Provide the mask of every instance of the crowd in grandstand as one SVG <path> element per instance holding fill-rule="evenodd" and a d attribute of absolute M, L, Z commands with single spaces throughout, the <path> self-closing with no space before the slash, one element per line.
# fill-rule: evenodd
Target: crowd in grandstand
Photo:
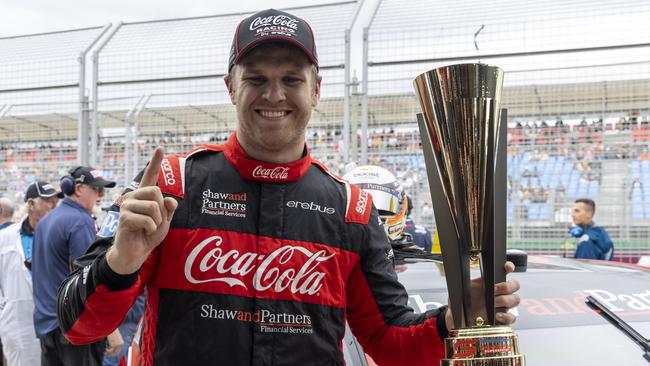
<path fill-rule="evenodd" d="M 566 122 L 559 118 L 555 121 L 514 121 L 508 131 L 508 196 L 511 207 L 514 202 L 538 204 L 550 204 L 581 196 L 594 196 L 598 194 L 602 175 L 601 161 L 610 159 L 629 160 L 629 176 L 625 186 L 628 196 L 635 201 L 648 201 L 643 187 L 650 184 L 647 167 L 650 156 L 648 142 L 650 142 L 649 116 L 633 115 L 616 120 L 588 119 Z M 41 141 L 37 142 L 14 142 L 0 145 L 0 182 L 7 190 L 6 195 L 15 202 L 21 202 L 24 186 L 35 180 L 37 176 L 49 181 L 56 181 L 76 158 L 76 141 Z M 369 128 L 367 140 L 369 163 L 384 166 L 402 180 L 404 186 L 411 190 L 426 190 L 426 173 L 421 150 L 419 133 L 415 125 L 404 127 Z M 308 131 L 307 140 L 313 155 L 341 174 L 345 173 L 346 162 L 341 160 L 342 132 L 339 128 L 316 128 Z M 227 140 L 229 133 L 192 136 L 166 133 L 159 136 L 141 136 L 138 145 L 141 164 L 147 157 L 147 152 L 157 145 L 169 146 L 171 153 L 185 151 L 203 143 L 221 143 Z M 124 138 L 101 138 L 98 159 L 105 168 L 105 175 L 122 186 L 127 182 L 121 163 L 126 153 Z M 604 138 L 607 133 L 626 137 L 605 143 Z M 645 208 L 636 209 L 634 217 L 645 218 Z M 357 133 L 356 147 L 361 145 L 361 134 Z M 520 219 L 527 220 L 527 215 L 519 210 Z M 550 214 L 541 216 L 548 219 Z"/>

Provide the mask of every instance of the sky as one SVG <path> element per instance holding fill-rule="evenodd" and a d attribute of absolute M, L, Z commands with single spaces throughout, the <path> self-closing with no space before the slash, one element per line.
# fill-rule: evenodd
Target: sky
<path fill-rule="evenodd" d="M 341 0 L 241 0 L 237 1 L 201 0 L 57 0 L 2 0 L 0 15 L 0 37 L 5 37 L 73 29 L 101 26 L 109 23 L 142 21 L 212 15 L 260 10 L 271 7 L 282 8 L 337 2 Z"/>

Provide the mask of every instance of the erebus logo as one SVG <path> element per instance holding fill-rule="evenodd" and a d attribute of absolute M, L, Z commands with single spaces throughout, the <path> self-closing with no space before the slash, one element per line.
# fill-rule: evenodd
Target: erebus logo
<path fill-rule="evenodd" d="M 252 286 L 257 291 L 272 291 L 278 293 L 288 290 L 292 293 L 316 295 L 323 286 L 322 281 L 327 273 L 316 270 L 321 264 L 334 257 L 335 253 L 329 254 L 324 250 L 313 252 L 306 248 L 298 246 L 285 245 L 264 256 L 254 252 L 241 252 L 236 249 L 224 251 L 221 246 L 224 240 L 219 236 L 212 236 L 199 243 L 191 252 L 185 261 L 184 272 L 186 278 L 190 283 L 197 284 L 211 282 L 223 282 L 232 287 L 239 286 L 250 289 L 244 281 L 246 275 L 253 273 Z M 299 268 L 294 268 L 291 264 L 305 258 L 307 258 Z M 195 278 L 193 272 L 203 275 L 201 279 Z M 203 250 L 209 246 L 208 252 Z"/>
<path fill-rule="evenodd" d="M 252 171 L 252 176 L 256 178 L 260 178 L 280 180 L 287 179 L 288 177 L 289 168 L 287 167 L 263 168 L 262 166 L 258 166 Z"/>
<path fill-rule="evenodd" d="M 368 198 L 368 194 L 365 190 L 361 190 L 356 204 L 356 208 L 355 209 L 357 213 L 363 215 L 365 211 L 367 203 Z"/>
<path fill-rule="evenodd" d="M 335 213 L 335 209 L 330 207 L 322 206 L 313 202 L 290 201 L 287 201 L 286 206 L 292 208 L 297 208 L 305 210 L 316 211 L 327 214 L 331 215 Z"/>
<path fill-rule="evenodd" d="M 167 185 L 172 185 L 176 184 L 175 178 L 170 161 L 167 159 L 163 159 L 161 165 L 166 186 Z"/>
<path fill-rule="evenodd" d="M 260 27 L 279 26 L 287 27 L 292 29 L 297 30 L 297 26 L 298 22 L 296 19 L 289 17 L 285 15 L 274 15 L 276 16 L 262 17 L 258 17 L 253 20 L 248 28 L 252 31 Z"/>

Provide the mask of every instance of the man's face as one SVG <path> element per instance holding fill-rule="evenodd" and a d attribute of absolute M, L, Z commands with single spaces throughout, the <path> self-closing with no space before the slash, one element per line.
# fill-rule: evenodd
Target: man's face
<path fill-rule="evenodd" d="M 31 220 L 35 225 L 51 210 L 55 207 L 58 201 L 58 197 L 50 197 L 48 198 L 39 197 L 35 198 L 28 199 L 28 215 Z"/>
<path fill-rule="evenodd" d="M 580 202 L 574 204 L 572 212 L 572 218 L 575 225 L 580 225 L 587 224 L 592 221 L 593 214 L 589 206 L 584 203 Z"/>
<path fill-rule="evenodd" d="M 104 187 L 97 187 L 86 184 L 78 184 L 76 192 L 79 198 L 79 202 L 88 212 L 92 212 L 94 206 L 99 203 L 104 195 Z"/>
<path fill-rule="evenodd" d="M 233 69 L 230 76 L 225 79 L 232 102 L 236 107 L 238 123 L 237 128 L 238 140 L 243 146 L 270 153 L 281 152 L 289 148 L 300 149 L 304 145 L 305 129 L 311 115 L 312 108 L 317 105 L 320 95 L 320 78 L 315 78 L 315 69 L 304 53 L 295 47 L 282 45 L 266 46 L 262 45 L 252 51 L 237 65 Z"/>

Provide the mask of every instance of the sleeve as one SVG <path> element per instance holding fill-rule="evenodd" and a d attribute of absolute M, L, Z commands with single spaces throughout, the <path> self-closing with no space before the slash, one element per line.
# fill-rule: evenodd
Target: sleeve
<path fill-rule="evenodd" d="M 8 348 L 20 352 L 37 352 L 41 349 L 35 334 L 33 322 L 33 303 L 30 283 L 20 254 L 15 251 L 9 251 L 0 256 L 0 304 L 0 337 Z"/>
<path fill-rule="evenodd" d="M 362 227 L 360 235 L 355 239 L 362 240 L 365 247 L 360 254 L 360 260 L 353 269 L 347 283 L 347 316 L 351 329 L 365 350 L 378 365 L 439 365 L 440 360 L 444 355 L 443 339 L 447 334 L 444 318 L 446 308 L 435 309 L 422 314 L 415 314 L 407 304 L 408 296 L 405 289 L 398 281 L 392 261 L 392 250 L 381 225 L 374 206 L 367 225 L 357 225 Z"/>
<path fill-rule="evenodd" d="M 121 275 L 114 272 L 108 265 L 105 258 L 105 254 L 112 244 L 116 225 L 119 218 L 119 206 L 122 199 L 118 199 L 111 208 L 108 217 L 110 221 L 105 220 L 99 233 L 98 238 L 87 250 L 86 254 L 79 257 L 74 263 L 74 270 L 64 281 L 59 288 L 57 307 L 57 313 L 60 327 L 66 338 L 73 344 L 86 344 L 102 339 L 119 326 L 138 297 L 144 290 L 157 263 L 160 251 L 158 246 L 150 255 L 138 272 L 128 275 Z M 123 193 L 122 197 L 131 190 L 136 189 L 143 172 L 140 172 L 134 181 Z"/>
<path fill-rule="evenodd" d="M 601 228 L 600 233 L 600 239 L 603 249 L 603 259 L 606 260 L 612 260 L 614 252 L 614 247 L 613 243 L 608 234 L 605 228 Z"/>
<path fill-rule="evenodd" d="M 155 248 L 138 272 L 128 275 L 120 275 L 111 270 L 106 261 L 105 256 L 106 252 L 112 243 L 112 238 L 103 238 L 95 242 L 87 254 L 75 261 L 76 270 L 67 277 L 59 288 L 57 310 L 60 327 L 66 338 L 73 344 L 84 344 L 91 343 L 104 338 L 119 326 L 124 320 L 129 310 L 144 291 L 158 262 L 160 251 L 160 247 Z"/>

